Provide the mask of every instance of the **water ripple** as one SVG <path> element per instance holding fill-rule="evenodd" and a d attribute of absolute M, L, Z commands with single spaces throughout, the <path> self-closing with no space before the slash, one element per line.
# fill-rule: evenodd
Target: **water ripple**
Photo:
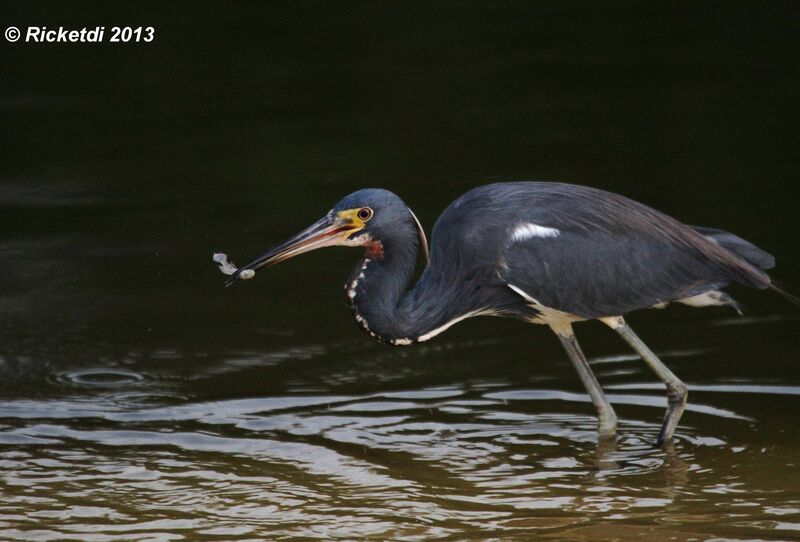
<path fill-rule="evenodd" d="M 64 385 L 94 388 L 107 388 L 128 387 L 134 384 L 142 383 L 147 377 L 143 374 L 128 370 L 103 367 L 104 368 L 88 368 L 77 370 L 55 373 L 53 377 L 57 383 Z"/>
<path fill-rule="evenodd" d="M 343 395 L 301 394 L 199 401 L 140 383 L 153 383 L 145 373 L 94 369 L 70 372 L 60 381 L 72 391 L 87 390 L 69 399 L 0 401 L 0 538 L 10 540 L 171 540 L 213 537 L 226 539 L 363 538 L 410 540 L 456 537 L 467 531 L 526 539 L 535 531 L 571 541 L 583 524 L 599 525 L 608 518 L 641 524 L 656 539 L 669 532 L 661 518 L 685 518 L 686 502 L 693 503 L 695 526 L 717 523 L 722 509 L 732 516 L 747 511 L 750 530 L 791 532 L 799 505 L 785 489 L 759 488 L 747 476 L 753 464 L 791 465 L 795 457 L 782 448 L 766 450 L 732 439 L 704 419 L 736 423 L 747 418 L 708 401 L 690 403 L 691 425 L 681 425 L 674 443 L 662 449 L 653 447 L 661 416 L 622 417 L 616 440 L 598 440 L 592 408 L 583 394 L 557 389 L 511 387 L 500 381 Z M 797 395 L 795 386 L 738 384 L 691 385 L 694 391 L 764 394 L 789 399 Z M 664 409 L 665 397 L 614 392 L 609 399 L 625 408 Z M 617 390 L 662 390 L 658 383 L 620 383 L 607 386 Z"/>

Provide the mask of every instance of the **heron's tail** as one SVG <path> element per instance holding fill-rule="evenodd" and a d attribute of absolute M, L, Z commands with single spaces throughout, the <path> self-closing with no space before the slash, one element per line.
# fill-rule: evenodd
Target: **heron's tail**
<path fill-rule="evenodd" d="M 770 269 L 775 266 L 775 260 L 773 256 L 755 245 L 727 231 L 714 228 L 690 226 L 697 232 L 713 241 L 759 269 L 764 270 Z"/>
<path fill-rule="evenodd" d="M 800 306 L 800 298 L 792 294 L 785 290 L 781 287 L 772 282 L 769 287 L 772 290 L 789 301 L 799 306 Z"/>
<path fill-rule="evenodd" d="M 747 262 L 758 269 L 763 270 L 771 269 L 775 264 L 775 260 L 773 256 L 755 245 L 731 233 L 724 230 L 704 227 L 692 226 L 695 231 L 703 235 Z M 780 286 L 770 277 L 767 287 L 789 301 L 800 306 L 800 298 L 790 293 Z"/>

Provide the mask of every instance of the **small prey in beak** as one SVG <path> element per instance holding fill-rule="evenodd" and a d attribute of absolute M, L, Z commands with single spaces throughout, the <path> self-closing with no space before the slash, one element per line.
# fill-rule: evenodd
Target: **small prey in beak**
<path fill-rule="evenodd" d="M 238 270 L 235 266 L 232 261 L 229 260 L 227 255 L 223 253 L 215 253 L 212 258 L 218 265 L 221 272 L 226 275 L 234 275 Z M 242 280 L 246 280 L 252 278 L 256 272 L 250 269 L 246 269 L 239 274 L 239 278 Z"/>
<path fill-rule="evenodd" d="M 363 229 L 363 222 L 359 220 L 349 212 L 330 213 L 296 235 L 283 243 L 274 247 L 242 267 L 237 269 L 228 259 L 227 255 L 220 253 L 214 254 L 213 261 L 217 263 L 221 272 L 230 276 L 225 284 L 229 286 L 239 280 L 247 280 L 254 276 L 256 270 L 262 267 L 273 265 L 303 253 L 327 246 L 344 245 L 352 244 L 350 237 L 354 232 Z"/>

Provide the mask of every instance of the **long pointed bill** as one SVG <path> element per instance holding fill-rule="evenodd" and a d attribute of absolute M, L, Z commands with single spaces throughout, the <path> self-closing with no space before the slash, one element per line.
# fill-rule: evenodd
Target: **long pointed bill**
<path fill-rule="evenodd" d="M 342 224 L 329 215 L 323 218 L 285 242 L 271 249 L 238 270 L 224 283 L 228 286 L 241 279 L 241 274 L 248 269 L 254 271 L 260 268 L 276 264 L 303 253 L 311 251 L 319 248 L 341 244 L 349 233 L 359 228 L 356 224 Z"/>

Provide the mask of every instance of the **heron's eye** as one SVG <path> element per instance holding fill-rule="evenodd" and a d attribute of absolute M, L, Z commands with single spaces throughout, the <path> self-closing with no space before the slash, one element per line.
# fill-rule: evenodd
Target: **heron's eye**
<path fill-rule="evenodd" d="M 365 222 L 369 220 L 373 215 L 373 212 L 371 208 L 366 207 L 360 209 L 357 214 L 358 218 Z"/>

